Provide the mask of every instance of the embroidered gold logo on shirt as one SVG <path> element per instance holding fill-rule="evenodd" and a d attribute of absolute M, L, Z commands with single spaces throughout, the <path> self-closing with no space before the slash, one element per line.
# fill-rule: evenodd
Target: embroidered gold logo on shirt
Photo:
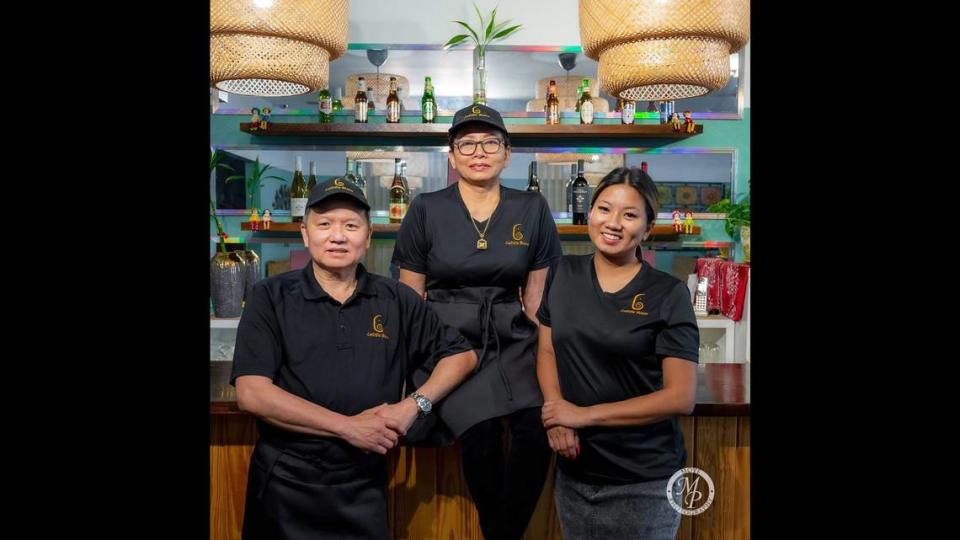
<path fill-rule="evenodd" d="M 649 314 L 643 311 L 645 306 L 642 300 L 643 295 L 645 294 L 641 293 L 634 296 L 629 309 L 623 309 L 619 311 L 622 313 L 645 316 Z"/>
<path fill-rule="evenodd" d="M 378 314 L 373 317 L 372 322 L 372 332 L 367 332 L 367 337 L 372 337 L 384 339 L 390 339 L 384 332 L 384 327 L 381 321 L 382 315 Z"/>
<path fill-rule="evenodd" d="M 521 224 L 513 224 L 511 235 L 512 239 L 505 242 L 505 245 L 512 246 L 519 246 L 517 247 L 529 246 L 529 243 L 523 241 L 524 237 L 521 228 Z"/>

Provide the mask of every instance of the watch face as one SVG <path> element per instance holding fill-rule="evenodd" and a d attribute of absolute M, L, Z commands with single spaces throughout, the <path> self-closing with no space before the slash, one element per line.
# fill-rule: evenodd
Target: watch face
<path fill-rule="evenodd" d="M 432 408 L 432 404 L 429 400 L 424 397 L 419 397 L 417 401 L 419 408 L 425 413 L 431 412 Z"/>

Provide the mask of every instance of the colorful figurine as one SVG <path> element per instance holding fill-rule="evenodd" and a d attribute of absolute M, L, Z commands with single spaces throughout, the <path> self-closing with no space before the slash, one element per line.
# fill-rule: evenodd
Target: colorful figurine
<path fill-rule="evenodd" d="M 269 118 L 272 110 L 268 107 L 264 107 L 262 111 L 260 122 L 260 130 L 267 130 L 269 122 Z"/>
<path fill-rule="evenodd" d="M 269 209 L 265 209 L 263 212 L 262 223 L 263 221 L 263 230 L 269 230 L 271 221 L 271 213 Z"/>
<path fill-rule="evenodd" d="M 693 216 L 693 211 L 687 210 L 685 214 L 684 223 L 684 230 L 685 234 L 693 234 L 694 221 Z"/>
<path fill-rule="evenodd" d="M 695 132 L 695 124 L 693 120 L 691 111 L 687 110 L 683 112 L 684 117 L 684 121 L 686 129 L 686 133 L 690 133 L 691 134 Z"/>
<path fill-rule="evenodd" d="M 681 213 L 679 209 L 674 209 L 672 213 L 673 223 L 673 228 L 675 232 L 680 233 L 684 230 L 683 229 L 681 218 Z"/>
<path fill-rule="evenodd" d="M 252 115 L 250 125 L 250 131 L 255 131 L 259 129 L 261 122 L 260 109 L 255 107 L 251 109 Z"/>
<path fill-rule="evenodd" d="M 679 132 L 681 131 L 679 115 L 676 111 L 671 116 L 671 121 L 672 127 L 674 132 Z"/>
<path fill-rule="evenodd" d="M 260 221 L 258 209 L 253 207 L 251 210 L 250 219 L 251 227 L 250 227 L 252 231 L 259 231 L 259 221 Z"/>

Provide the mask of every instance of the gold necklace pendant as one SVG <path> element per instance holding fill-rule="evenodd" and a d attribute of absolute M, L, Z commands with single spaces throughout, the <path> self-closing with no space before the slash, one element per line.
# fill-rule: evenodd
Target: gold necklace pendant
<path fill-rule="evenodd" d="M 486 250 L 487 248 L 487 241 L 483 238 L 481 238 L 477 240 L 476 246 L 478 250 Z"/>

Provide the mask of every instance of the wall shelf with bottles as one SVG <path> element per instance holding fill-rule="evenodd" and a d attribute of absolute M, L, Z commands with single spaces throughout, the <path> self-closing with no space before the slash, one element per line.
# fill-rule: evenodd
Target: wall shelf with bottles
<path fill-rule="evenodd" d="M 259 224 L 260 230 L 252 231 L 250 222 L 242 222 L 241 230 L 254 232 L 255 235 L 269 236 L 284 233 L 295 233 L 299 238 L 300 230 L 300 223 L 288 222 L 272 222 L 269 230 L 262 230 L 262 223 Z M 561 224 L 556 227 L 561 238 L 572 237 L 587 237 L 587 225 L 580 225 Z M 400 228 L 400 223 L 379 224 L 375 223 L 372 228 L 375 236 L 386 234 L 396 234 Z M 651 237 L 680 237 L 674 230 L 672 225 L 654 225 Z M 697 235 L 701 233 L 701 227 L 694 225 L 692 235 Z M 724 244 L 721 242 L 700 242 L 704 244 Z M 722 247 L 710 245 L 705 247 Z"/>
<path fill-rule="evenodd" d="M 250 130 L 250 123 L 240 123 L 240 130 L 255 137 L 258 144 L 269 145 L 291 145 L 308 143 L 319 145 L 343 145 L 347 139 L 355 144 L 382 144 L 386 141 L 397 145 L 436 146 L 446 146 L 449 124 L 397 123 L 393 124 L 325 123 L 272 123 L 267 130 Z M 555 125 L 506 123 L 512 146 L 525 148 L 547 146 L 637 146 L 638 139 L 643 140 L 644 146 L 660 146 L 703 133 L 703 124 L 695 124 L 695 133 L 673 132 L 671 125 L 661 124 L 638 125 L 606 124 L 563 124 Z"/>

